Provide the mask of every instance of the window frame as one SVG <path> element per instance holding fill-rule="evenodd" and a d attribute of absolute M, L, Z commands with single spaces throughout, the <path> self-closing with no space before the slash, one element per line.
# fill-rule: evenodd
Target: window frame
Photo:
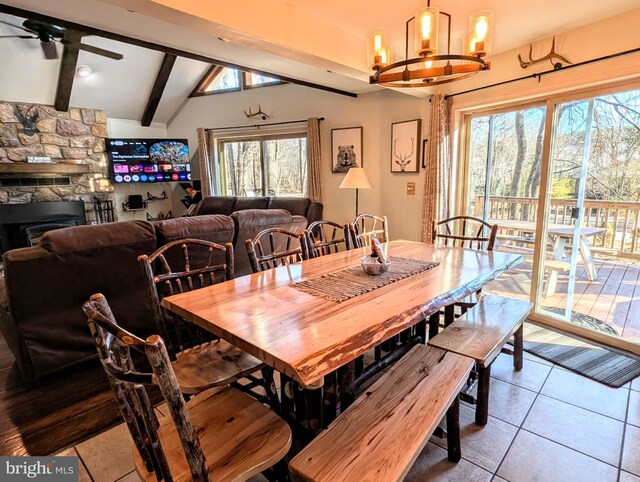
<path fill-rule="evenodd" d="M 240 77 L 241 71 L 234 69 L 230 69 L 236 71 L 238 75 L 238 87 L 224 89 L 222 90 L 215 90 L 206 92 L 205 89 L 227 68 L 220 65 L 211 65 L 202 77 L 189 97 L 197 97 L 201 96 L 214 95 L 231 92 L 237 92 L 242 90 L 242 81 Z"/>
<path fill-rule="evenodd" d="M 254 73 L 257 75 L 264 75 L 251 71 L 244 71 L 237 68 L 224 66 L 217 64 L 212 64 L 198 82 L 196 86 L 188 97 L 197 97 L 227 93 L 272 86 L 286 84 L 286 82 L 278 78 L 274 77 L 272 82 L 254 85 L 248 83 L 247 78 L 249 74 Z M 230 88 L 220 90 L 204 91 L 225 69 L 234 70 L 238 76 L 238 87 Z"/>
<path fill-rule="evenodd" d="M 261 173 L 262 176 L 261 181 L 262 196 L 255 197 L 262 197 L 271 196 L 268 192 L 268 184 L 269 168 L 264 149 L 264 143 L 268 141 L 287 139 L 294 139 L 307 138 L 307 132 L 303 130 L 296 131 L 267 134 L 260 134 L 239 136 L 223 137 L 217 139 L 216 144 L 218 165 L 220 174 L 220 189 L 223 195 L 233 195 L 228 193 L 227 189 L 226 166 L 226 161 L 224 153 L 224 147 L 226 143 L 251 142 L 259 142 Z M 308 168 L 307 170 L 307 180 L 304 184 L 304 191 L 300 197 L 308 197 Z M 234 195 L 238 197 L 249 197 L 236 194 Z M 280 197 L 274 194 L 273 197 Z"/>

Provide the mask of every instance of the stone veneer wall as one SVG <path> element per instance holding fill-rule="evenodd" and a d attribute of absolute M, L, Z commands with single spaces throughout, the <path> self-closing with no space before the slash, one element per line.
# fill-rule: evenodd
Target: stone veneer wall
<path fill-rule="evenodd" d="M 108 135 L 106 113 L 100 110 L 72 108 L 67 112 L 58 112 L 51 106 L 34 104 L 32 111 L 38 110 L 39 116 L 36 126 L 39 131 L 32 136 L 26 135 L 15 111 L 16 106 L 25 114 L 33 105 L 0 101 L 0 163 L 27 163 L 27 156 L 46 156 L 51 157 L 52 162 L 63 163 L 84 164 L 89 166 L 89 174 L 70 176 L 71 186 L 41 187 L 0 187 L 0 204 L 79 200 L 84 200 L 88 224 L 95 219 L 94 198 L 114 201 L 113 188 L 108 175 L 104 140 Z M 26 172 L 20 177 L 35 177 Z"/>

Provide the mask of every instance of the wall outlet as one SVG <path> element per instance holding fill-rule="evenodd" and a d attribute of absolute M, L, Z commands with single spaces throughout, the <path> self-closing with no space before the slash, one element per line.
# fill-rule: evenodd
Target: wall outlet
<path fill-rule="evenodd" d="M 130 192 L 135 192 L 135 186 L 134 184 L 130 184 L 129 187 Z"/>
<path fill-rule="evenodd" d="M 415 182 L 407 182 L 407 195 L 415 195 L 415 189 L 416 185 Z"/>

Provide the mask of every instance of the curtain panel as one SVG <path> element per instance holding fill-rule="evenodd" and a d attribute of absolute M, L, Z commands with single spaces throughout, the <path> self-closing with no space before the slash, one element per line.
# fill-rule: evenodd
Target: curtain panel
<path fill-rule="evenodd" d="M 307 149 L 308 171 L 308 196 L 312 202 L 322 203 L 322 164 L 320 140 L 320 120 L 317 118 L 309 118 L 307 124 Z"/>
<path fill-rule="evenodd" d="M 432 243 L 433 239 L 432 227 L 435 221 L 449 218 L 449 191 L 451 171 L 451 112 L 452 98 L 446 99 L 444 95 L 438 94 L 431 98 L 431 111 L 426 162 L 423 201 L 421 236 L 422 241 Z"/>

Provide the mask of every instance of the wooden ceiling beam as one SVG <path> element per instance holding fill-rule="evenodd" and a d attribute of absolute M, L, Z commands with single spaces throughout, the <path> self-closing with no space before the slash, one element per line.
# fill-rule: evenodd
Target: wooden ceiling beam
<path fill-rule="evenodd" d="M 64 40 L 70 42 L 64 44 L 60 67 L 54 106 L 57 111 L 68 111 L 73 84 L 75 76 L 78 58 L 79 50 L 75 45 L 80 43 L 82 36 L 80 32 L 73 30 L 66 30 Z"/>
<path fill-rule="evenodd" d="M 93 35 L 153 50 L 210 64 L 215 64 L 230 68 L 252 73 L 307 87 L 321 90 L 350 97 L 359 97 L 356 93 L 351 92 L 327 86 L 259 70 L 198 54 L 119 34 L 53 17 L 0 3 L 0 12 L 24 18 L 29 18 L 56 25 L 69 29 L 80 31 L 85 35 Z"/>
<path fill-rule="evenodd" d="M 176 60 L 177 56 L 173 54 L 165 53 L 163 60 L 150 95 L 141 120 L 141 126 L 150 126 L 160 101 Z"/>

